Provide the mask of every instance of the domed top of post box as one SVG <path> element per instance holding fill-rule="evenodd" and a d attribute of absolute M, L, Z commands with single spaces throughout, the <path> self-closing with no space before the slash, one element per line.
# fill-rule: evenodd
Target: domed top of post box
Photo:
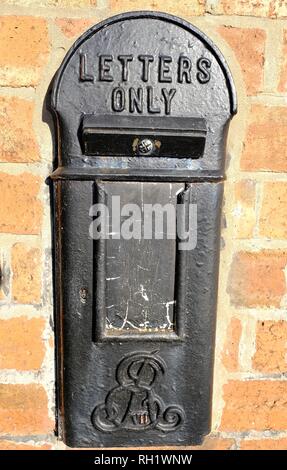
<path fill-rule="evenodd" d="M 175 179 L 205 177 L 221 178 L 224 174 L 225 144 L 229 120 L 236 111 L 236 94 L 231 74 L 222 55 L 214 44 L 199 30 L 187 22 L 171 15 L 152 12 L 133 12 L 115 16 L 91 28 L 76 41 L 66 56 L 54 80 L 51 101 L 57 121 L 59 170 L 89 175 L 102 174 L 113 172 L 124 178 L 145 172 L 145 177 L 155 179 L 160 176 Z"/>

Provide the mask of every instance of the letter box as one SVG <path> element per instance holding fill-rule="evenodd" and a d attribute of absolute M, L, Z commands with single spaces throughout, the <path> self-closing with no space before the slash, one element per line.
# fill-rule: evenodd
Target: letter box
<path fill-rule="evenodd" d="M 58 431 L 67 445 L 76 447 L 174 445 L 198 444 L 210 430 L 221 211 L 225 161 L 225 148 L 229 122 L 236 109 L 236 95 L 231 75 L 224 59 L 214 44 L 198 29 L 177 17 L 155 12 L 135 12 L 116 16 L 91 28 L 77 40 L 68 53 L 54 79 L 51 94 L 51 102 L 55 123 L 57 165 L 51 177 L 53 191 L 55 300 L 57 371 Z"/>

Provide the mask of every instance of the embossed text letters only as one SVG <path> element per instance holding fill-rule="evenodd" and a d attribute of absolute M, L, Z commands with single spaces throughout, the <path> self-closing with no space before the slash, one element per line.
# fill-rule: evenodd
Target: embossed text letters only
<path fill-rule="evenodd" d="M 154 57 L 153 55 L 143 54 L 136 57 L 131 54 L 126 54 L 118 55 L 116 58 L 112 55 L 99 55 L 98 60 L 97 74 L 92 73 L 93 69 L 86 54 L 79 52 L 79 78 L 81 82 L 100 82 L 115 83 L 111 90 L 110 102 L 111 110 L 118 113 L 125 111 L 132 113 L 141 113 L 146 112 L 150 114 L 161 114 L 170 115 L 172 110 L 172 102 L 175 97 L 177 89 L 174 87 L 180 84 L 192 84 L 194 80 L 202 84 L 208 83 L 211 77 L 211 61 L 205 57 L 200 57 L 193 63 L 190 57 L 183 55 L 179 55 L 177 62 L 171 56 L 165 55 Z M 136 74 L 140 85 L 137 87 L 125 87 L 120 85 L 129 82 L 129 78 L 131 74 Z M 161 87 L 159 95 L 155 94 L 154 86 L 151 85 L 156 81 L 158 83 L 168 85 Z"/>

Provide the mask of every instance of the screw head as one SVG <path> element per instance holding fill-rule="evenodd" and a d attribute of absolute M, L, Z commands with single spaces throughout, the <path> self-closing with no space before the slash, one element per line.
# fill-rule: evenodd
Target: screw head
<path fill-rule="evenodd" d="M 153 141 L 147 138 L 143 138 L 145 139 L 140 140 L 137 147 L 139 154 L 143 155 L 147 155 L 151 154 L 154 148 L 154 144 Z"/>

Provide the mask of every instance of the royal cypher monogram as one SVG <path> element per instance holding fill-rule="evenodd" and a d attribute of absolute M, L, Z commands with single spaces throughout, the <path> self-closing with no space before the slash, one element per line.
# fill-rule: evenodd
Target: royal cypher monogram
<path fill-rule="evenodd" d="M 97 406 L 92 413 L 92 422 L 95 428 L 106 432 L 110 432 L 122 429 L 138 431 L 146 430 L 151 428 L 160 430 L 164 432 L 168 432 L 176 430 L 184 421 L 184 413 L 181 407 L 177 405 L 172 405 L 165 407 L 163 400 L 155 393 L 154 389 L 157 383 L 165 372 L 166 367 L 162 359 L 156 356 L 157 350 L 153 353 L 136 353 L 126 356 L 119 364 L 116 371 L 116 378 L 118 385 L 110 391 L 107 395 L 104 403 Z"/>
<path fill-rule="evenodd" d="M 141 55 L 135 56 L 131 54 L 123 54 L 116 57 L 109 55 L 100 55 L 97 59 L 97 74 L 93 74 L 91 65 L 89 62 L 86 54 L 80 52 L 79 57 L 79 78 L 81 82 L 97 82 L 117 83 L 111 90 L 110 101 L 111 111 L 118 113 L 125 111 L 132 113 L 141 113 L 146 112 L 150 114 L 161 114 L 170 115 L 172 111 L 172 105 L 177 91 L 176 84 L 192 84 L 194 80 L 201 84 L 207 84 L 211 77 L 211 61 L 205 57 L 198 58 L 194 65 L 188 56 L 180 55 L 176 61 L 172 56 L 162 55 L 155 57 L 152 55 Z M 156 78 L 158 84 L 171 84 L 167 86 L 158 87 L 156 95 L 154 87 L 150 83 L 152 76 Z M 120 86 L 129 82 L 132 73 L 139 86 Z"/>

